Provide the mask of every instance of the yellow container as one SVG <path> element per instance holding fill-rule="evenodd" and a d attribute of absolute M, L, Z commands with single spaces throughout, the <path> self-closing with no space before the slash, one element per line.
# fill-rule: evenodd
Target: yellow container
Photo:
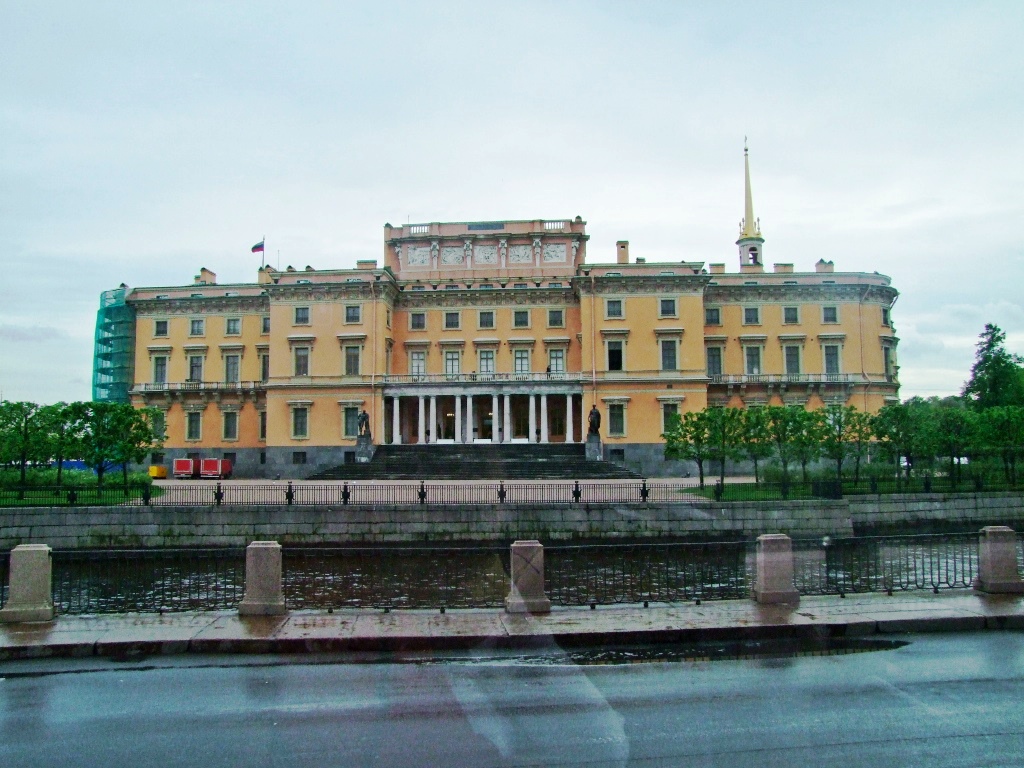
<path fill-rule="evenodd" d="M 156 479 L 166 479 L 168 476 L 168 472 L 167 467 L 163 466 L 153 465 L 149 467 L 149 477 Z"/>

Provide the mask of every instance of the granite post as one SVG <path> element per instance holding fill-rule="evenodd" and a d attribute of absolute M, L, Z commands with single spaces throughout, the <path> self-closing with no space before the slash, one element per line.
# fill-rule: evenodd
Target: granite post
<path fill-rule="evenodd" d="M 506 612 L 511 613 L 550 613 L 551 603 L 544 593 L 544 570 L 543 547 L 537 540 L 519 540 L 511 544 L 511 589 L 506 601 Z"/>
<path fill-rule="evenodd" d="M 282 584 L 282 550 L 279 543 L 271 541 L 257 541 L 249 544 L 246 550 L 245 591 L 238 610 L 240 615 L 274 615 L 286 613 Z"/>
<path fill-rule="evenodd" d="M 799 595 L 794 585 L 794 572 L 792 542 L 789 536 L 781 534 L 763 534 L 756 539 L 756 583 L 753 596 L 758 603 L 773 604 L 778 603 L 799 604 Z"/>
<path fill-rule="evenodd" d="M 4 608 L 0 610 L 0 623 L 11 623 L 35 621 L 51 621 L 54 617 L 55 611 L 52 599 L 52 570 L 51 547 L 41 544 L 17 545 L 10 553 L 9 568 L 9 596 Z"/>
<path fill-rule="evenodd" d="M 1016 556 L 1016 532 L 1007 526 L 986 526 L 980 530 L 979 547 L 979 572 L 974 584 L 976 590 L 988 593 L 1024 593 L 1024 583 L 1018 571 Z"/>

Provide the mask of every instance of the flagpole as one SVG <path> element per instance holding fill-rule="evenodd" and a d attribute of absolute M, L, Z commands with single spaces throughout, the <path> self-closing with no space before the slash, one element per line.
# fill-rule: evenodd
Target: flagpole
<path fill-rule="evenodd" d="M 263 249 L 261 251 L 261 271 L 265 265 L 265 234 L 262 240 L 263 245 Z"/>

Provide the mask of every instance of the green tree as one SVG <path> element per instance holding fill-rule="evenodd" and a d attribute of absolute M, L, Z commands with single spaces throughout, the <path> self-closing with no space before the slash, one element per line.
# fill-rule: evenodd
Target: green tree
<path fill-rule="evenodd" d="M 761 461 L 770 457 L 773 452 L 773 443 L 768 431 L 767 419 L 764 408 L 758 407 L 741 410 L 740 441 L 743 452 L 754 463 L 755 484 L 759 483 L 759 465 Z"/>
<path fill-rule="evenodd" d="M 136 409 L 129 404 L 108 402 L 93 402 L 87 404 L 82 443 L 82 457 L 85 463 L 97 473 L 97 486 L 102 487 L 104 475 L 115 466 L 122 465 L 124 483 L 127 488 L 128 463 L 141 462 L 148 451 L 159 446 L 161 438 L 154 429 L 156 414 L 155 409 Z"/>
<path fill-rule="evenodd" d="M 793 456 L 801 465 L 803 484 L 809 483 L 808 472 L 808 465 L 820 458 L 826 428 L 823 410 L 807 411 L 800 408 L 800 429 L 795 432 L 793 444 Z"/>
<path fill-rule="evenodd" d="M 734 408 L 716 406 L 708 408 L 704 412 L 707 425 L 709 447 L 709 459 L 718 462 L 720 467 L 719 478 L 719 485 L 724 487 L 725 467 L 726 461 L 738 458 L 738 450 L 742 437 L 742 417 L 740 411 Z"/>
<path fill-rule="evenodd" d="M 699 484 L 702 489 L 705 485 L 704 472 L 704 464 L 710 457 L 710 448 L 706 417 L 703 412 L 688 412 L 681 416 L 672 413 L 667 430 L 663 435 L 666 441 L 665 459 L 677 459 L 694 461 L 697 465 L 699 474 Z"/>
<path fill-rule="evenodd" d="M 783 496 L 787 496 L 790 484 L 789 466 L 797 457 L 797 448 L 807 424 L 806 410 L 797 406 L 769 406 L 764 409 L 766 431 L 777 455 L 782 469 Z"/>
<path fill-rule="evenodd" d="M 1008 352 L 1005 348 L 1006 334 L 995 324 L 986 324 L 976 346 L 976 355 L 969 379 L 964 386 L 962 394 L 976 410 L 983 410 L 990 407 L 1010 405 L 1024 405 L 1024 357 Z"/>
<path fill-rule="evenodd" d="M 832 404 L 824 410 L 824 426 L 822 448 L 824 455 L 836 462 L 836 473 L 837 481 L 841 483 L 843 463 L 851 453 L 851 442 L 853 425 L 856 419 L 856 409 L 850 406 Z"/>
<path fill-rule="evenodd" d="M 994 406 L 978 413 L 978 433 L 980 442 L 989 451 L 1001 459 L 1005 480 L 1011 484 L 1017 484 L 1017 463 L 1024 450 L 1024 407 L 1016 406 Z"/>
<path fill-rule="evenodd" d="M 874 434 L 870 415 L 861 411 L 854 410 L 849 416 L 849 424 L 848 429 L 849 437 L 848 444 L 854 460 L 854 485 L 859 484 L 861 464 L 863 458 L 867 452 Z"/>
<path fill-rule="evenodd" d="M 19 485 L 23 487 L 26 483 L 28 463 L 43 460 L 43 448 L 41 430 L 40 408 L 36 403 L 4 401 L 0 403 L 0 464 L 17 467 L 19 471 Z"/>
<path fill-rule="evenodd" d="M 87 404 L 82 402 L 60 403 L 41 407 L 39 414 L 41 425 L 41 436 L 47 461 L 55 461 L 57 468 L 57 484 L 61 486 L 62 480 L 63 462 L 67 459 L 80 458 Z"/>
<path fill-rule="evenodd" d="M 959 485 L 961 478 L 961 460 L 971 452 L 977 437 L 977 424 L 974 412 L 967 410 L 960 398 L 947 398 L 936 404 L 934 425 L 937 451 L 944 459 L 948 459 L 948 476 L 954 488 Z"/>

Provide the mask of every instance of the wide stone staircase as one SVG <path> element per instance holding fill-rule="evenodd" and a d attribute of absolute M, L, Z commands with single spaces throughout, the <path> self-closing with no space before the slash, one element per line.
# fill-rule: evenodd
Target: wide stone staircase
<path fill-rule="evenodd" d="M 447 479 L 456 480 L 529 480 L 551 479 L 572 480 L 605 479 L 641 479 L 639 475 L 617 464 L 604 461 L 586 461 L 584 444 L 476 444 L 388 445 L 378 446 L 372 460 L 366 464 L 351 463 L 340 465 L 312 476 L 310 480 L 362 480 L 366 479 L 415 480 Z"/>

